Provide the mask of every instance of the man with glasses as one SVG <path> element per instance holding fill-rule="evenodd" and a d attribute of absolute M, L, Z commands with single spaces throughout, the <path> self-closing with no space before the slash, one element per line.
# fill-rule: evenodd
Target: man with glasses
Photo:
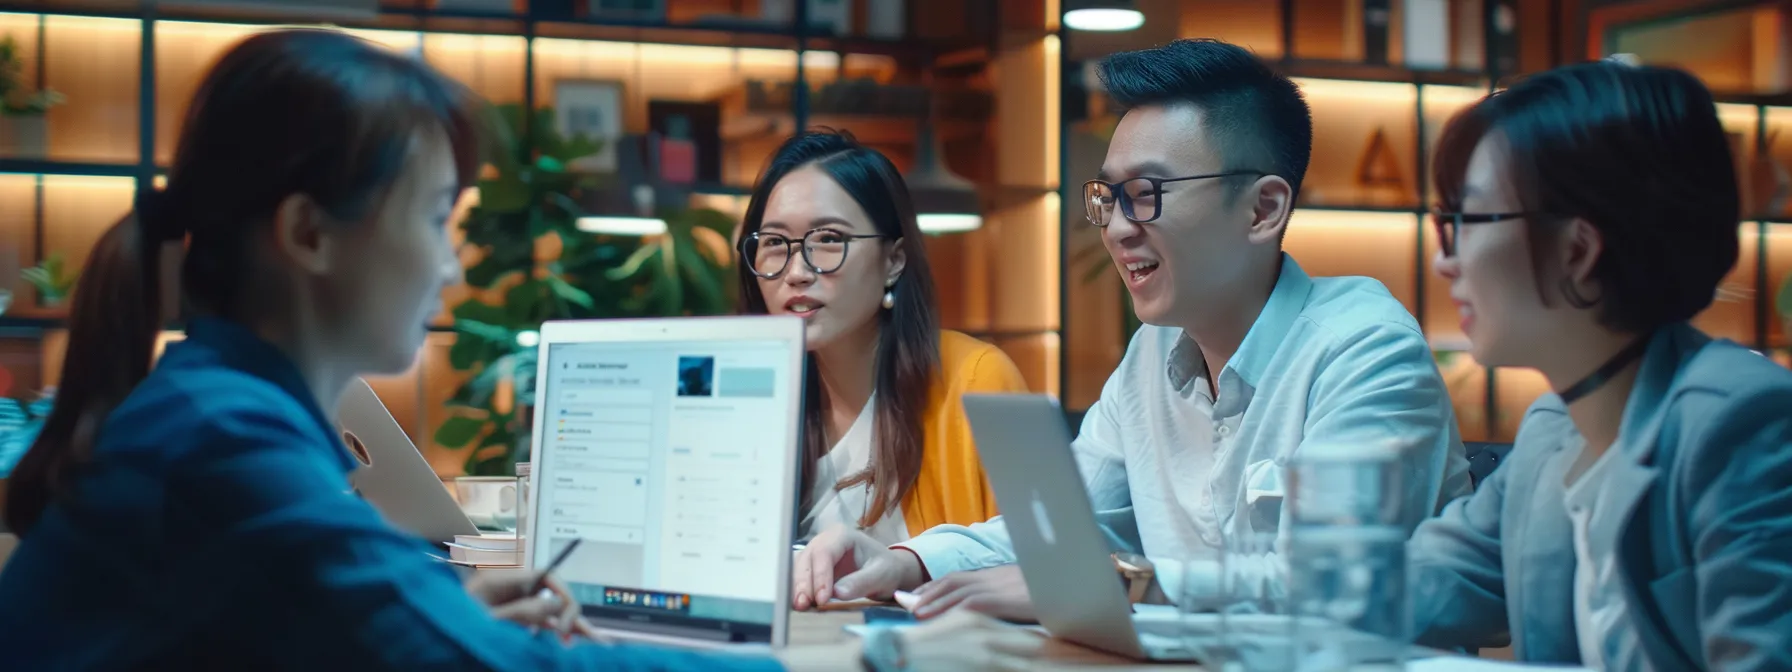
<path fill-rule="evenodd" d="M 1219 551 L 1231 539 L 1279 532 L 1287 489 L 1280 470 L 1287 460 L 1317 446 L 1393 448 L 1403 456 L 1406 530 L 1472 487 L 1452 408 L 1426 339 L 1411 315 L 1379 282 L 1365 278 L 1312 279 L 1279 248 L 1311 153 L 1312 126 L 1308 107 L 1295 85 L 1238 46 L 1210 40 L 1181 40 L 1162 47 L 1113 55 L 1099 69 L 1108 94 L 1127 110 L 1113 133 L 1104 166 L 1083 190 L 1088 219 L 1097 227 L 1143 323 L 1085 419 L 1073 447 L 1091 499 L 1119 549 L 1145 556 L 1116 556 L 1123 578 L 1147 583 L 1130 591 L 1135 599 L 1171 600 L 1217 592 Z M 1030 619 L 1033 611 L 1000 518 L 971 526 L 941 526 L 887 550 L 846 533 L 814 542 L 829 551 L 816 562 L 838 561 L 851 573 L 815 586 L 820 601 L 886 594 L 898 589 L 917 589 L 916 615 L 926 618 L 959 604 L 1007 618 Z M 1265 558 L 1233 575 L 1261 590 L 1275 590 L 1274 558 Z"/>

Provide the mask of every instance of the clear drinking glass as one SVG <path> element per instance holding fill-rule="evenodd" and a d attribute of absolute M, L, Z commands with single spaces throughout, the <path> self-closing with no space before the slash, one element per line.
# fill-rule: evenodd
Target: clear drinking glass
<path fill-rule="evenodd" d="M 1283 580 L 1286 573 L 1282 543 L 1272 533 L 1243 533 L 1224 536 L 1218 558 L 1184 561 L 1178 606 L 1182 613 L 1184 644 L 1207 670 L 1279 672 L 1293 669 L 1292 628 Z"/>
<path fill-rule="evenodd" d="M 525 549 L 526 540 L 529 530 L 529 524 L 532 513 L 530 501 L 530 479 L 532 467 L 530 462 L 518 462 L 515 466 L 516 479 L 515 490 L 516 509 L 515 514 L 518 549 Z"/>
<path fill-rule="evenodd" d="M 1301 669 L 1403 669 L 1410 637 L 1405 544 L 1410 526 L 1427 512 L 1410 511 L 1407 502 L 1416 501 L 1406 490 L 1412 488 L 1397 450 L 1358 446 L 1307 449 L 1287 466 L 1289 498 L 1289 611 L 1302 622 L 1296 630 Z"/>

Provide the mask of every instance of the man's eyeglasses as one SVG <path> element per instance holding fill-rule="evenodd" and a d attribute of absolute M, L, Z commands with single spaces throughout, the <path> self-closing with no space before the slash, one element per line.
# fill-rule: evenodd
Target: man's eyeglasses
<path fill-rule="evenodd" d="M 1534 213 L 1513 212 L 1509 213 L 1480 213 L 1434 212 L 1431 217 L 1438 239 L 1440 249 L 1444 257 L 1454 257 L 1456 253 L 1456 244 L 1462 225 L 1493 223 L 1529 217 Z"/>
<path fill-rule="evenodd" d="M 796 240 L 782 235 L 756 232 L 745 237 L 740 244 L 741 258 L 755 276 L 772 280 L 783 275 L 790 265 L 794 249 L 800 246 L 802 258 L 811 270 L 818 274 L 828 274 L 839 270 L 844 263 L 852 240 L 889 238 L 893 237 L 881 234 L 849 234 L 829 229 L 813 229 Z"/>
<path fill-rule="evenodd" d="M 1087 219 L 1095 226 L 1104 228 L 1108 225 L 1117 203 L 1122 214 L 1132 222 L 1147 223 L 1155 220 L 1162 214 L 1158 198 L 1161 194 L 1165 183 L 1239 176 L 1263 176 L 1267 174 L 1257 171 L 1229 171 L 1225 172 L 1173 178 L 1138 177 L 1116 182 L 1090 180 L 1084 184 L 1084 197 Z"/>

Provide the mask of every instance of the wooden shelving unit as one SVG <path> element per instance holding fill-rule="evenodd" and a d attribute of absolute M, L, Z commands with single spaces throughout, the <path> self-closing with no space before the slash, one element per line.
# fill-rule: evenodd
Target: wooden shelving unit
<path fill-rule="evenodd" d="M 276 17 L 217 12 L 158 11 L 137 0 L 0 1 L 0 33 L 19 40 L 30 83 L 58 89 L 69 101 L 49 112 L 47 152 L 31 157 L 0 151 L 0 256 L 9 244 L 24 267 L 58 251 L 78 266 L 98 235 L 129 210 L 138 187 L 159 183 L 168 166 L 185 108 L 210 62 L 241 37 L 274 26 L 325 22 L 399 51 L 415 54 L 495 103 L 534 109 L 554 105 L 562 81 L 613 82 L 619 89 L 623 133 L 647 131 L 650 101 L 720 105 L 724 123 L 747 129 L 721 142 L 719 175 L 699 184 L 691 203 L 740 215 L 756 174 L 782 139 L 795 130 L 822 124 L 851 131 L 908 170 L 914 157 L 918 118 L 889 114 L 825 114 L 814 112 L 811 97 L 819 87 L 846 80 L 869 80 L 882 85 L 924 85 L 937 94 L 980 92 L 997 101 L 986 117 L 934 119 L 949 167 L 984 190 L 986 226 L 980 231 L 929 238 L 945 326 L 983 336 L 1007 348 L 1039 391 L 1056 391 L 1056 296 L 1037 296 L 1037 287 L 1055 285 L 1057 252 L 1052 228 L 1058 217 L 1056 4 L 1025 0 L 908 0 L 907 38 L 892 40 L 865 37 L 865 0 L 857 0 L 849 34 L 804 29 L 807 3 L 795 2 L 795 19 L 781 24 L 761 21 L 759 0 L 667 0 L 664 21 L 546 16 L 525 0 L 511 2 L 511 12 L 488 14 L 440 10 L 434 0 L 383 0 L 376 15 L 355 17 Z M 52 382 L 60 359 L 61 311 L 36 305 L 33 291 L 14 277 L 12 306 L 0 320 L 0 364 L 14 375 L 8 395 L 22 395 Z M 413 438 L 426 445 L 446 414 L 442 404 L 464 376 L 446 363 L 454 336 L 444 315 L 412 371 L 374 385 Z M 788 110 L 734 115 L 725 107 L 750 81 L 793 86 Z M 457 474 L 463 455 L 431 455 L 444 476 Z M 444 300 L 452 306 L 470 294 L 466 288 L 451 288 Z M 1011 235 L 1041 249 L 1005 249 Z"/>

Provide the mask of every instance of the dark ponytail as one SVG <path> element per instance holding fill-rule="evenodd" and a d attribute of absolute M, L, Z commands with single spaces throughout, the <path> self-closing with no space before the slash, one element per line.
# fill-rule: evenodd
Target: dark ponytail
<path fill-rule="evenodd" d="M 134 212 L 108 230 L 93 248 L 72 298 L 68 343 L 54 407 L 36 441 L 16 467 L 6 493 L 5 523 L 24 536 L 52 503 L 67 495 L 74 475 L 90 461 L 104 422 L 150 372 L 158 332 L 186 306 L 194 312 L 248 322 L 279 301 L 268 300 L 281 283 L 256 271 L 254 239 L 263 233 L 280 203 L 296 193 L 309 197 L 337 221 L 356 224 L 372 215 L 403 171 L 411 144 L 426 130 L 444 130 L 452 144 L 460 186 L 471 186 L 479 168 L 482 106 L 474 95 L 417 60 L 334 30 L 296 29 L 259 33 L 237 44 L 210 70 L 189 108 L 165 191 L 142 191 Z"/>
<path fill-rule="evenodd" d="M 162 290 L 157 261 L 162 247 L 144 234 L 155 229 L 152 208 L 142 208 L 113 225 L 92 248 L 72 297 L 69 320 L 69 340 L 53 407 L 35 444 L 19 461 L 9 482 L 4 520 L 10 529 L 22 537 L 38 519 L 54 493 L 63 489 L 76 466 L 86 461 L 101 425 L 114 409 L 149 373 L 157 336 L 162 326 Z"/>

